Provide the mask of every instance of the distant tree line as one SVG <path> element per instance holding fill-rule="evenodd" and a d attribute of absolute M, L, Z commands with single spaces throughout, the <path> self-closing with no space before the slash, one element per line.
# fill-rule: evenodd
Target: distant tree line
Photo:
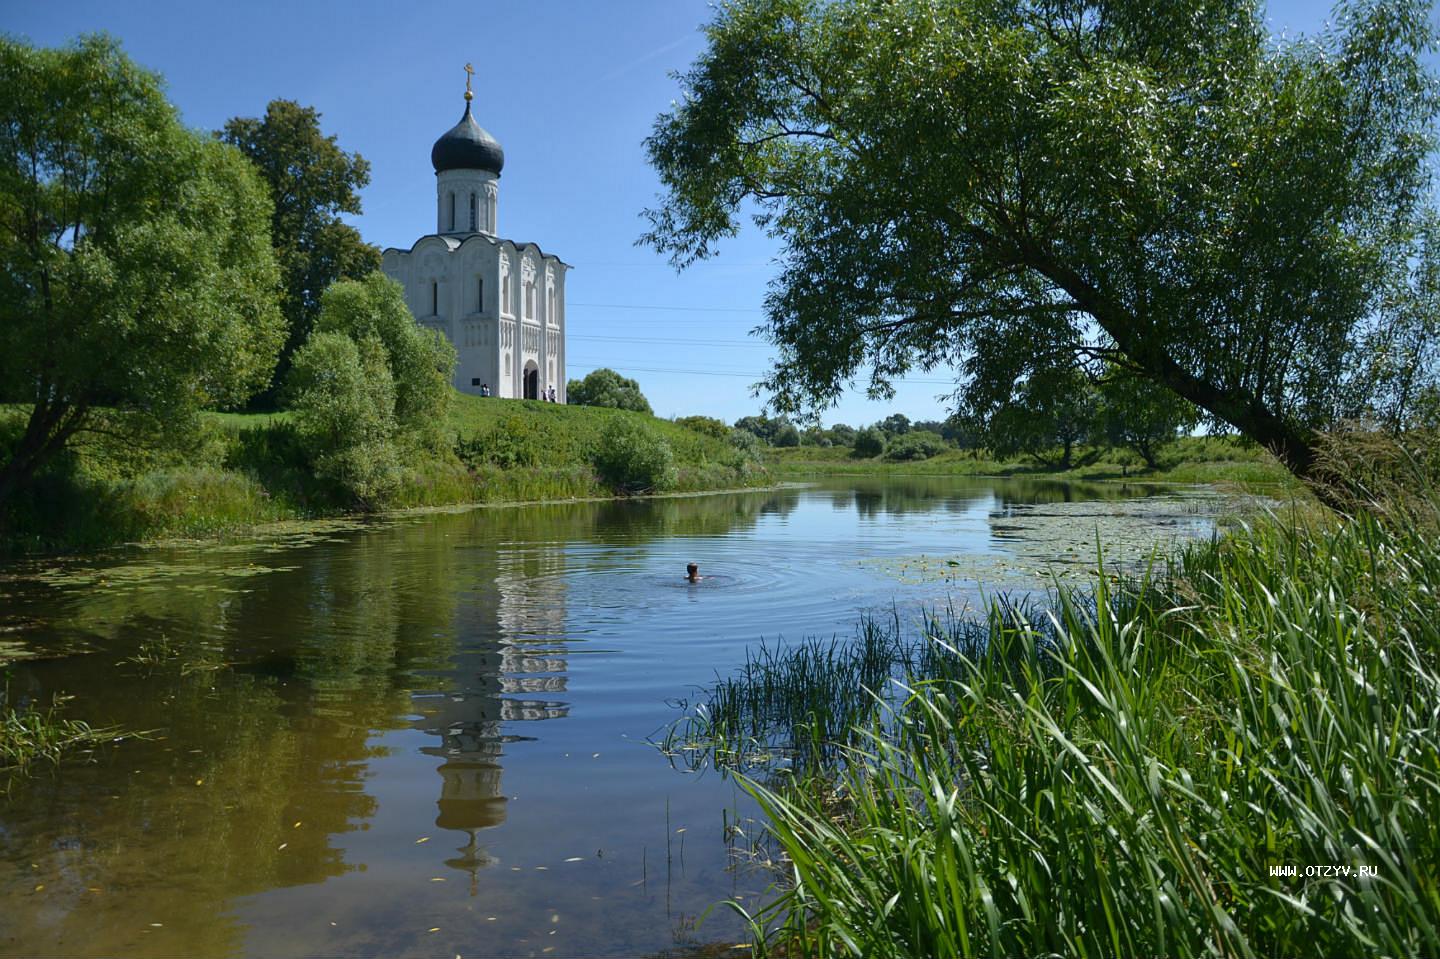
<path fill-rule="evenodd" d="M 1116 368 L 1094 381 L 1075 368 L 1067 373 L 1033 377 L 1018 385 L 1010 401 L 999 405 L 984 418 L 962 411 L 942 420 L 913 421 L 898 412 L 859 428 L 843 423 L 802 428 L 787 417 L 758 414 L 739 418 L 731 427 L 712 417 L 692 416 L 676 419 L 678 424 L 719 437 L 742 435 L 757 444 L 780 448 L 804 446 L 849 448 L 857 458 L 884 457 L 892 461 L 923 460 L 953 449 L 989 452 L 999 458 L 1025 456 L 1052 468 L 1067 469 L 1075 465 L 1078 447 L 1127 449 L 1149 468 L 1157 468 L 1164 448 L 1195 428 L 1201 421 L 1200 411 L 1168 391 Z"/>

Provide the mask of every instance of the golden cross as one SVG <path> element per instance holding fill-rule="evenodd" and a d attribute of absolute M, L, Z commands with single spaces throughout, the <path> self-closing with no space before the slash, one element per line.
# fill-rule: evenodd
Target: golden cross
<path fill-rule="evenodd" d="M 474 72 L 473 66 L 467 62 L 464 67 L 467 76 L 466 81 L 465 99 L 468 101 L 474 97 L 471 89 L 471 78 Z"/>

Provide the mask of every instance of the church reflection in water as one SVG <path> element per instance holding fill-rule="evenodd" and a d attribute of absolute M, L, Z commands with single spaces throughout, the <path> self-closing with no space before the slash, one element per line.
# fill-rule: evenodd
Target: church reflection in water
<path fill-rule="evenodd" d="M 442 690 L 414 696 L 415 727 L 438 738 L 438 742 L 420 751 L 443 760 L 437 768 L 441 780 L 436 827 L 465 834 L 467 840 L 445 864 L 470 875 L 473 894 L 478 870 L 492 862 L 476 834 L 505 822 L 507 799 L 503 790 L 501 758 L 506 745 L 536 738 L 519 732 L 522 723 L 566 717 L 570 706 L 558 697 L 566 691 L 564 550 L 557 546 L 533 546 L 496 552 L 493 578 L 488 577 L 465 595 L 456 610 L 457 647 L 449 662 L 449 681 Z"/>

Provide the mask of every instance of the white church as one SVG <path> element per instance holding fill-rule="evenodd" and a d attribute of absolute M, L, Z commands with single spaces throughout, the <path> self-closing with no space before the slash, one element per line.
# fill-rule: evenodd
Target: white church
<path fill-rule="evenodd" d="M 459 122 L 435 142 L 430 155 L 437 182 L 436 230 L 416 241 L 409 250 L 386 249 L 381 262 L 384 273 L 404 286 L 407 303 L 420 325 L 444 333 L 459 353 L 454 384 L 460 391 L 511 398 L 545 399 L 552 389 L 555 400 L 565 403 L 565 276 L 570 267 L 535 244 L 502 239 L 498 234 L 498 181 L 505 161 L 501 145 L 472 117 L 468 64 L 465 112 Z"/>

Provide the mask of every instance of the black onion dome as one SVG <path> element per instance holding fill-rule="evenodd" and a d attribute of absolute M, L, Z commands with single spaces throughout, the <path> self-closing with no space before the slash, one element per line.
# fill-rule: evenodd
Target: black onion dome
<path fill-rule="evenodd" d="M 475 121 L 467 100 L 464 115 L 456 125 L 437 140 L 432 148 L 431 159 L 436 173 L 459 169 L 484 170 L 499 176 L 504 165 L 504 155 L 500 144 Z"/>

